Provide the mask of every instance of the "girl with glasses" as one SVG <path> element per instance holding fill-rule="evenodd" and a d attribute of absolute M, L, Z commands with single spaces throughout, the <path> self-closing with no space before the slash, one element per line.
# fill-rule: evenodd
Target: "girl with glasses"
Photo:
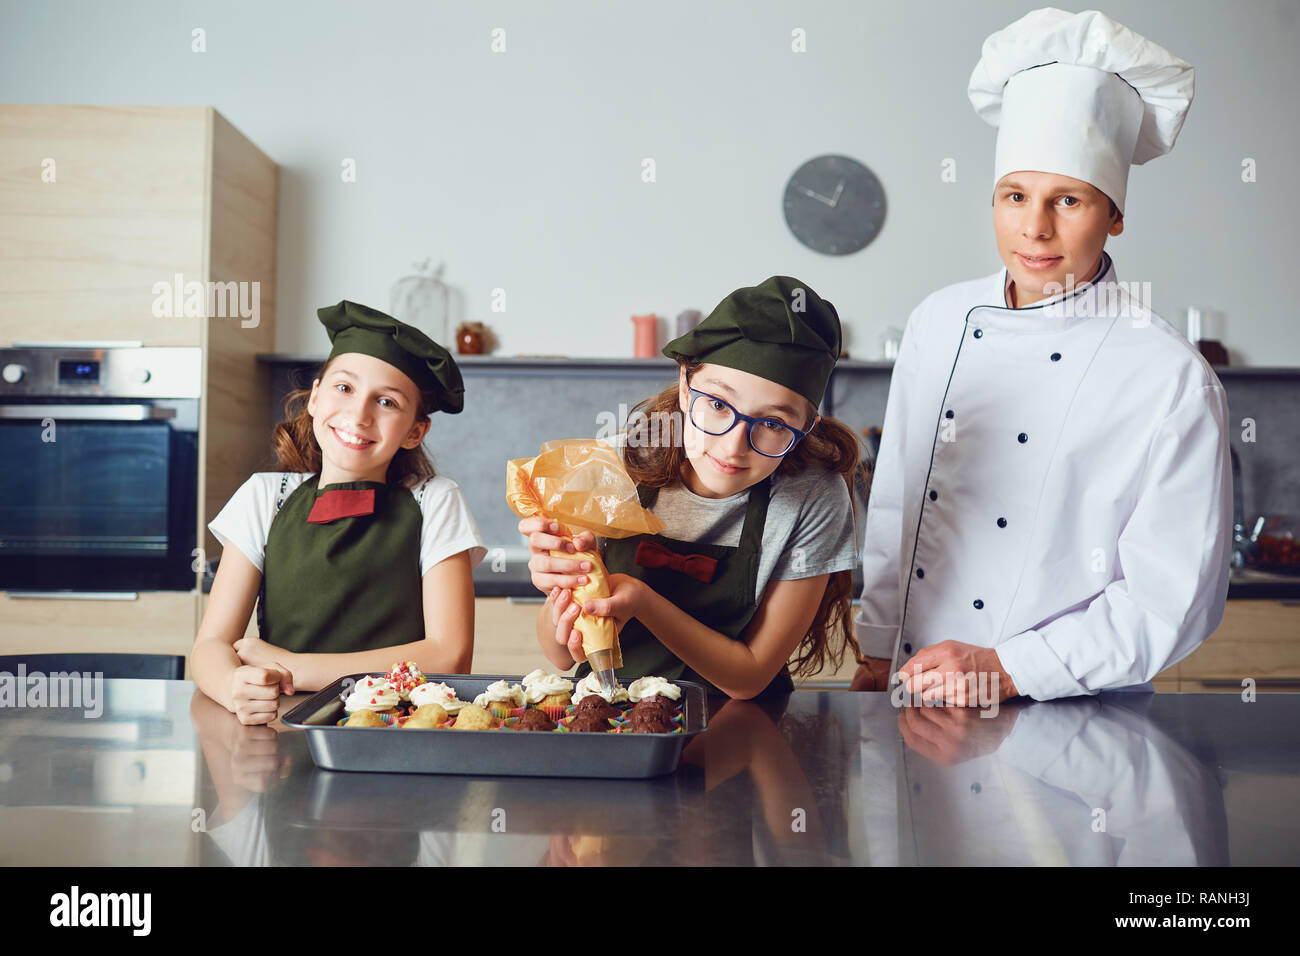
<path fill-rule="evenodd" d="M 649 442 L 624 435 L 623 459 L 644 504 L 666 523 L 663 533 L 604 542 L 603 557 L 610 575 L 610 598 L 586 601 L 585 613 L 616 618 L 624 664 L 617 674 L 623 682 L 647 675 L 699 681 L 712 692 L 740 698 L 793 690 L 793 679 L 840 666 L 846 647 L 858 648 L 851 632 L 851 574 L 857 557 L 851 487 L 861 462 L 858 438 L 846 425 L 817 413 L 842 343 L 835 307 L 795 278 L 779 276 L 730 294 L 697 328 L 667 344 L 663 352 L 680 364 L 677 383 L 634 408 L 633 419 L 656 421 Z M 568 590 L 586 583 L 587 561 L 550 557 L 551 549 L 577 553 L 599 545 L 588 532 L 569 539 L 558 537 L 558 524 L 531 517 L 518 526 L 530 539 L 532 581 L 548 598 L 538 620 L 538 638 L 546 657 L 562 671 L 581 662 L 577 677 L 589 672 L 574 623 L 579 610 Z"/>

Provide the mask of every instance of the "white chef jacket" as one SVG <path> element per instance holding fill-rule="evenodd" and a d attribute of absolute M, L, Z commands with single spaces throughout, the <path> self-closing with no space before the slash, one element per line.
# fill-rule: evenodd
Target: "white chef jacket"
<path fill-rule="evenodd" d="M 1105 255 L 1096 279 L 1021 310 L 1006 307 L 1006 272 L 950 286 L 927 297 L 909 317 L 894 370 L 866 516 L 863 590 L 856 628 L 865 655 L 892 658 L 893 672 L 922 648 L 950 639 L 995 649 L 1021 694 L 1043 701 L 1141 683 L 1190 654 L 1220 623 L 1226 598 L 1230 552 L 1231 478 L 1226 397 L 1218 378 L 1197 350 L 1118 281 L 1110 257 Z"/>

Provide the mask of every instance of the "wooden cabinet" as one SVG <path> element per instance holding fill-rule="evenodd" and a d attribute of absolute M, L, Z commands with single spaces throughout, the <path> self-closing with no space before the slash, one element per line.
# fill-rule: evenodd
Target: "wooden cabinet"
<path fill-rule="evenodd" d="M 190 107 L 153 108 L 86 106 L 8 105 L 0 107 L 0 235 L 6 268 L 0 270 L 0 342 L 26 341 L 125 340 L 156 346 L 200 346 L 202 320 L 192 317 L 154 317 L 154 283 L 175 277 L 206 279 L 210 237 L 203 229 L 209 198 L 209 147 L 213 110 Z"/>
<path fill-rule="evenodd" d="M 193 643 L 199 609 L 197 592 L 140 592 L 133 600 L 17 598 L 0 591 L 0 654 L 97 652 L 188 655 Z"/>
<path fill-rule="evenodd" d="M 475 645 L 472 672 L 482 674 L 523 675 L 537 668 L 554 669 L 541 652 L 536 635 L 536 620 L 542 606 L 540 602 L 503 598 L 476 598 L 475 603 Z"/>
<path fill-rule="evenodd" d="M 255 357 L 274 346 L 278 167 L 212 107 L 0 105 L 0 344 L 88 342 L 197 347 L 202 350 L 196 538 L 208 555 L 219 547 L 205 526 L 250 473 L 266 468 L 270 449 L 264 411 L 270 404 L 269 379 Z M 161 591 L 132 602 L 43 601 L 23 604 L 7 599 L 1 636 L 8 651 L 90 650 L 125 651 L 160 643 L 170 647 L 184 631 L 192 643 L 198 594 L 197 588 L 182 595 Z M 129 646 L 117 643 L 132 621 L 137 623 Z"/>
<path fill-rule="evenodd" d="M 1241 693 L 1245 678 L 1253 679 L 1259 691 L 1300 691 L 1300 603 L 1271 600 L 1232 600 L 1227 603 L 1220 627 L 1194 652 L 1176 665 L 1161 672 L 1153 682 L 1158 691 Z"/>
<path fill-rule="evenodd" d="M 270 403 L 269 379 L 255 357 L 274 348 L 278 167 L 212 107 L 133 107 L 0 104 L 0 343 L 98 341 L 137 342 L 146 346 L 192 346 L 204 349 L 200 439 L 199 537 L 209 552 L 218 548 L 205 524 L 251 472 L 265 467 L 270 445 L 263 414 Z"/>

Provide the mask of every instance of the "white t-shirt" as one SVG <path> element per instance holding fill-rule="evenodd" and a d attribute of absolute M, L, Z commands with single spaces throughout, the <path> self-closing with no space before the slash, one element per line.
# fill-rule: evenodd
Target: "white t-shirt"
<path fill-rule="evenodd" d="M 208 526 L 223 547 L 234 545 L 259 571 L 263 570 L 265 547 L 270 526 L 280 506 L 312 473 L 263 472 L 253 474 L 236 492 Z M 469 550 L 471 568 L 482 562 L 487 550 L 463 495 L 455 482 L 443 476 L 436 476 L 419 482 L 407 490 L 415 497 L 423 516 L 420 545 L 420 576 L 443 560 L 463 551 Z"/>

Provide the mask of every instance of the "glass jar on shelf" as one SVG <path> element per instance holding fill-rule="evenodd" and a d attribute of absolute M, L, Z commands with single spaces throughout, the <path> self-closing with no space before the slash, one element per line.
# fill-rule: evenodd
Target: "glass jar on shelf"
<path fill-rule="evenodd" d="M 446 263 L 440 263 L 436 269 L 431 268 L 431 259 L 426 259 L 414 265 L 416 273 L 399 279 L 392 288 L 390 312 L 392 316 L 417 328 L 439 344 L 450 349 L 453 344 L 454 332 L 451 326 L 449 289 L 442 279 Z"/>

